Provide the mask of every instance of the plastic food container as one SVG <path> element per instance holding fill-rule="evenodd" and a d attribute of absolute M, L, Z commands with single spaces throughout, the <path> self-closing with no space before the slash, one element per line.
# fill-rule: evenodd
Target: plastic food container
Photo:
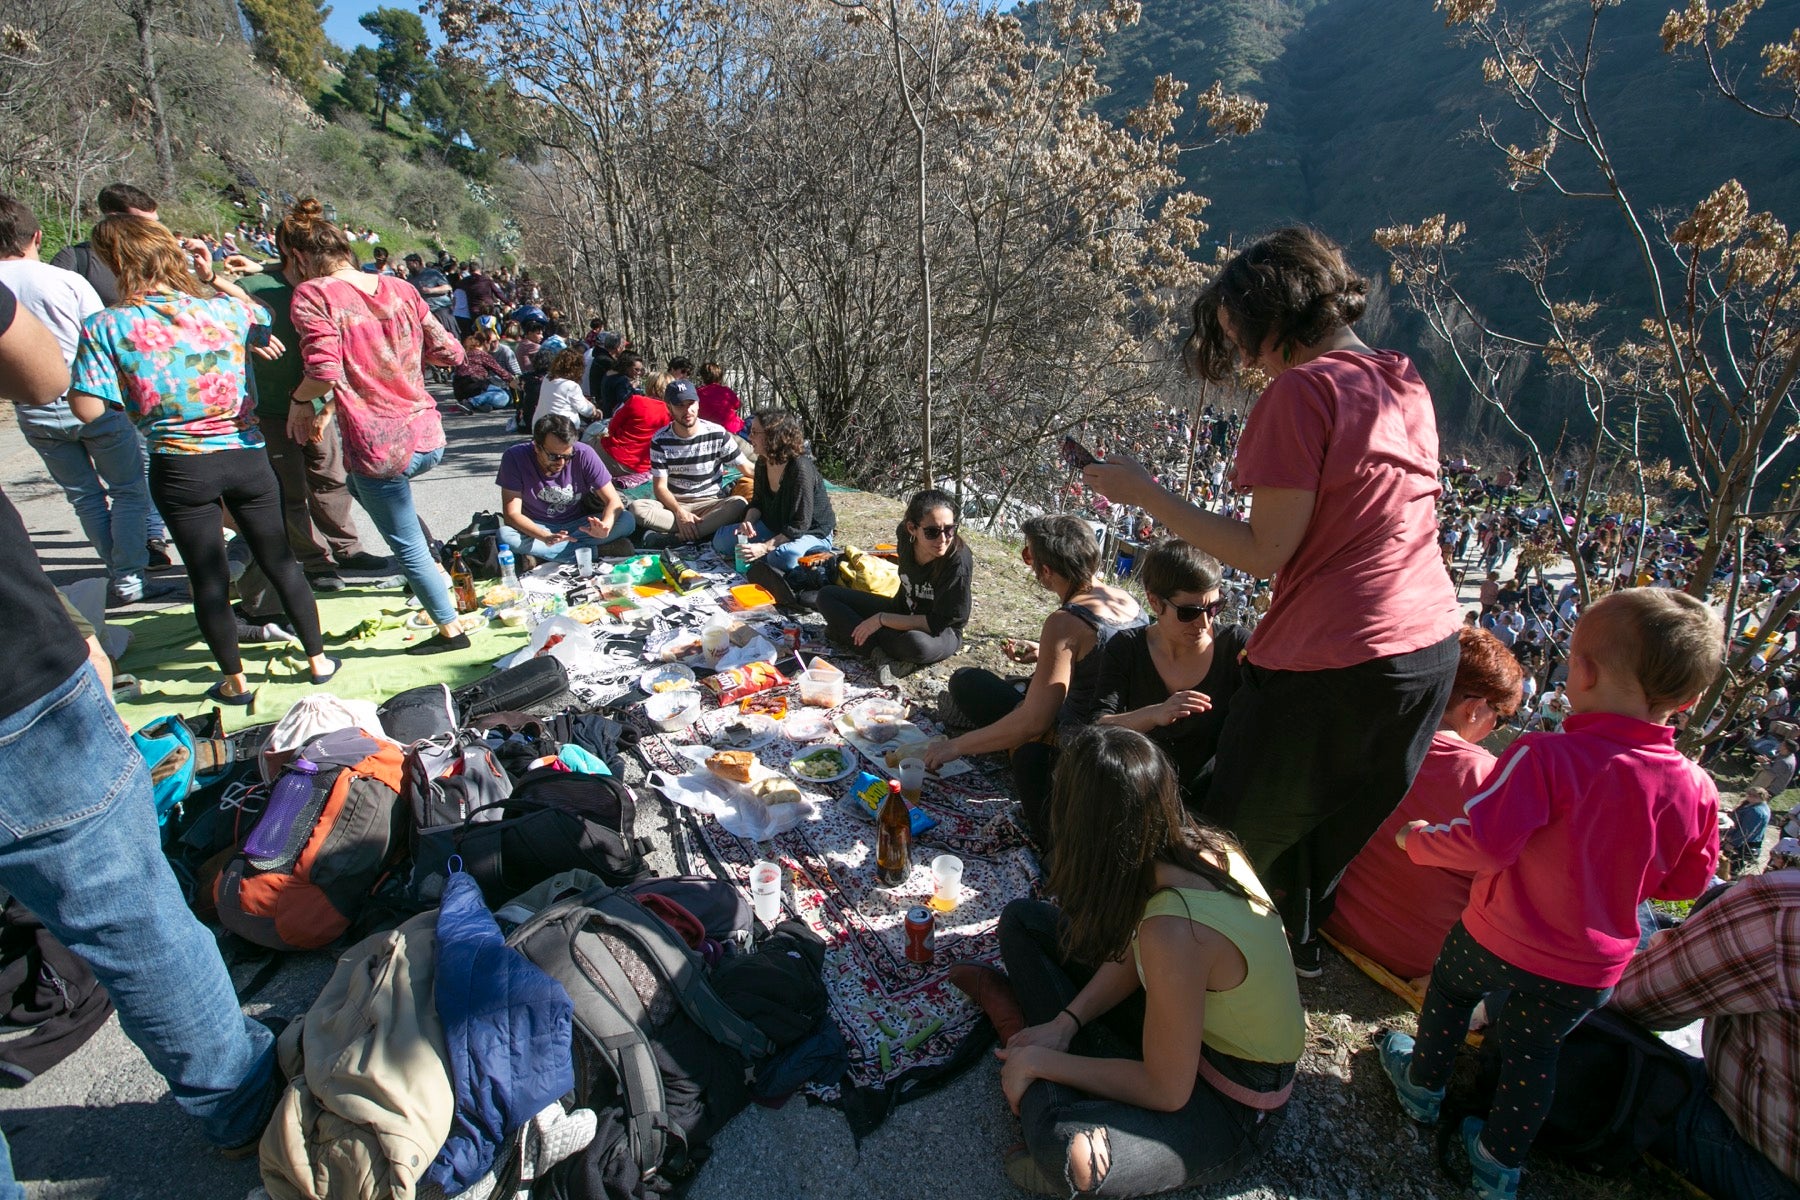
<path fill-rule="evenodd" d="M 644 711 L 651 721 L 660 731 L 673 732 L 691 725 L 699 718 L 701 699 L 698 691 L 690 688 L 655 695 L 644 701 Z"/>
<path fill-rule="evenodd" d="M 799 692 L 803 704 L 818 707 L 834 707 L 844 702 L 846 681 L 843 673 L 833 668 L 822 669 L 812 668 L 803 673 L 799 682 Z"/>

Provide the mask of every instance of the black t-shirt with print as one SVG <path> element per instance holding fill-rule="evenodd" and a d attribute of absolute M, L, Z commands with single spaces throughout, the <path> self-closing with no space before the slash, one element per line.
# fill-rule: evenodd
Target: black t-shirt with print
<path fill-rule="evenodd" d="M 928 563 L 920 563 L 913 557 L 911 541 L 903 521 L 896 533 L 901 583 L 899 597 L 911 614 L 927 616 L 929 634 L 934 636 L 952 628 L 960 635 L 971 616 L 973 557 L 966 543 L 959 537 L 950 553 Z"/>

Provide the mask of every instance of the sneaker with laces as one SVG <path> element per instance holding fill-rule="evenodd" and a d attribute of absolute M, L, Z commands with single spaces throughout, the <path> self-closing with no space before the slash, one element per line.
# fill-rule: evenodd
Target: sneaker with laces
<path fill-rule="evenodd" d="M 1480 1138 L 1486 1123 L 1480 1118 L 1471 1116 L 1464 1119 L 1460 1129 L 1461 1139 L 1472 1172 L 1470 1184 L 1479 1200 L 1515 1200 L 1522 1172 L 1520 1168 L 1506 1167 L 1494 1160 L 1481 1143 Z"/>
<path fill-rule="evenodd" d="M 1379 1057 L 1381 1065 L 1394 1087 L 1401 1107 L 1408 1117 L 1421 1124 L 1430 1125 L 1438 1121 L 1446 1089 L 1427 1089 L 1410 1082 L 1409 1074 L 1415 1043 L 1413 1037 L 1397 1031 L 1389 1031 L 1379 1044 Z"/>

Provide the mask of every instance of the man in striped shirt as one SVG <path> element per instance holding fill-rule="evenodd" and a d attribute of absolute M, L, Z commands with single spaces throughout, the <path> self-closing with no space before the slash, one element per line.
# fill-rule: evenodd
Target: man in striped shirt
<path fill-rule="evenodd" d="M 654 498 L 635 501 L 628 507 L 641 528 L 685 542 L 703 541 L 724 526 L 741 521 L 748 507 L 744 499 L 723 492 L 723 471 L 733 465 L 748 478 L 753 470 L 735 438 L 720 425 L 700 419 L 697 387 L 685 378 L 670 383 L 664 396 L 671 422 L 652 436 L 649 453 Z"/>
<path fill-rule="evenodd" d="M 1716 1199 L 1800 1197 L 1800 868 L 1775 869 L 1734 884 L 1675 929 L 1660 934 L 1632 961 L 1617 986 L 1612 1005 L 1652 1029 L 1675 1029 L 1704 1017 L 1703 1047 L 1710 1092 L 1691 1097 L 1655 1150 Z"/>

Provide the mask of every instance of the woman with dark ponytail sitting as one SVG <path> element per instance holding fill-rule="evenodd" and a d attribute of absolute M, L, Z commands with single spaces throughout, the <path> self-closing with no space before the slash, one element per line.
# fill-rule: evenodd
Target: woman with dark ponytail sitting
<path fill-rule="evenodd" d="M 822 588 L 815 604 L 827 623 L 830 638 L 836 645 L 862 651 L 874 662 L 886 683 L 893 678 L 895 665 L 904 671 L 951 657 L 962 648 L 962 632 L 971 614 L 973 554 L 957 534 L 958 506 L 950 495 L 934 488 L 915 493 L 896 532 L 901 586 L 895 597 L 885 597 L 837 585 Z"/>
<path fill-rule="evenodd" d="M 1168 759 L 1142 734 L 1115 726 L 1093 726 L 1066 744 L 1056 771 L 1050 817 L 1057 845 L 1047 883 L 1058 904 L 1015 900 L 1003 910 L 998 933 L 1006 974 L 969 963 L 952 968 L 949 978 L 983 1007 L 1000 1036 L 1004 1094 L 1023 1125 L 1025 1144 L 1006 1159 L 1007 1177 L 1024 1189 L 1050 1195 L 1136 1196 L 1219 1182 L 1247 1170 L 1272 1145 L 1305 1043 L 1305 1023 L 1281 920 L 1235 842 L 1187 815 Z"/>

